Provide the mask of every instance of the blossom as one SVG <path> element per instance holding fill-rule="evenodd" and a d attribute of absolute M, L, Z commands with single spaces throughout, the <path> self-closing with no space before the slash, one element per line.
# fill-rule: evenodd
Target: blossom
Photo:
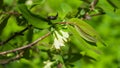
<path fill-rule="evenodd" d="M 50 62 L 49 60 L 43 63 L 45 64 L 44 68 L 51 68 L 51 65 L 55 63 L 54 62 Z"/>
<path fill-rule="evenodd" d="M 26 3 L 26 5 L 32 5 L 33 3 L 33 1 L 31 0 L 27 0 Z"/>
<path fill-rule="evenodd" d="M 58 33 L 58 31 L 54 31 L 53 35 L 55 38 L 54 39 L 54 43 L 53 44 L 56 49 L 60 49 L 61 46 L 65 46 L 64 43 L 67 42 L 67 39 L 69 36 L 68 32 L 65 32 L 61 30 L 59 32 L 61 33 Z"/>

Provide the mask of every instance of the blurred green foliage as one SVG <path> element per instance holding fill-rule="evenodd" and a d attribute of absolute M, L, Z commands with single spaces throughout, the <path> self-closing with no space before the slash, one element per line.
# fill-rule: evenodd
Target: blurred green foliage
<path fill-rule="evenodd" d="M 17 51 L 14 53 L 9 53 L 5 55 L 0 55 L 0 68 L 119 68 L 120 66 L 120 17 L 119 0 L 111 1 L 113 0 L 99 0 L 97 4 L 97 5 L 94 6 L 94 10 L 90 10 L 90 4 L 95 0 L 42 0 L 0 0 L 0 52 L 2 52 L 18 48 L 33 42 L 40 37 L 43 36 L 50 31 L 52 34 L 50 35 L 46 38 L 38 43 L 34 46 L 23 50 L 23 51 L 22 57 L 19 58 L 14 60 L 11 60 L 11 62 L 3 64 L 4 62 L 9 61 L 13 56 L 14 58 L 17 54 L 18 56 L 22 51 Z M 97 46 L 95 46 L 91 43 L 82 38 L 72 25 L 70 25 L 63 22 L 67 22 L 72 18 L 80 18 L 84 20 L 86 24 L 90 24 L 102 38 L 107 44 L 107 46 L 103 46 L 101 43 L 97 43 Z M 61 37 L 64 42 L 64 46 L 59 49 L 56 49 L 54 45 L 53 46 L 56 36 L 58 40 L 60 36 L 64 36 L 65 32 L 68 32 L 69 36 L 69 38 L 67 38 L 67 42 L 66 43 L 66 38 Z M 29 25 L 33 25 L 30 28 L 19 35 L 18 35 L 3 45 L 2 45 L 4 41 L 15 34 L 16 34 L 25 28 L 29 26 Z M 50 16 L 55 16 L 58 12 L 58 16 L 56 20 L 48 20 L 47 17 Z M 87 32 L 91 32 L 89 28 Z M 60 30 L 64 31 L 64 35 L 61 31 Z M 62 23 L 64 24 L 59 24 Z"/>

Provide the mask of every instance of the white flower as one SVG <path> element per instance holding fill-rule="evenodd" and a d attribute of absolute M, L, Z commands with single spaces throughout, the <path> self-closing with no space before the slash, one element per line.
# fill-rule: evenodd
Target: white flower
<path fill-rule="evenodd" d="M 61 30 L 59 32 L 62 33 L 60 34 L 56 30 L 53 35 L 54 35 L 55 38 L 54 38 L 54 42 L 53 44 L 56 49 L 60 49 L 61 46 L 65 46 L 64 43 L 67 42 L 67 39 L 69 37 L 69 34 L 68 33 Z M 63 34 L 61 35 L 61 34 Z"/>
<path fill-rule="evenodd" d="M 65 32 L 61 30 L 59 31 L 62 33 L 63 37 L 62 37 L 65 42 L 67 42 L 67 39 L 69 36 L 68 32 Z"/>
<path fill-rule="evenodd" d="M 32 0 L 27 0 L 26 3 L 26 5 L 32 5 L 33 1 L 32 3 Z"/>
<path fill-rule="evenodd" d="M 49 60 L 43 63 L 47 65 L 44 66 L 44 68 L 51 68 L 51 65 L 55 63 L 54 62 L 50 62 Z"/>

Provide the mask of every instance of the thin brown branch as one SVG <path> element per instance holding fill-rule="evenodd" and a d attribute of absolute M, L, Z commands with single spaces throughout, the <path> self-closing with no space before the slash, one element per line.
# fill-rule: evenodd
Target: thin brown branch
<path fill-rule="evenodd" d="M 6 64 L 12 61 L 14 61 L 20 59 L 23 55 L 24 52 L 23 51 L 21 52 L 14 57 L 8 59 L 2 60 L 0 60 L 0 64 Z"/>
<path fill-rule="evenodd" d="M 60 62 L 57 66 L 57 68 L 62 68 L 63 66 L 62 62 L 61 64 Z"/>
<path fill-rule="evenodd" d="M 29 26 L 19 32 L 17 32 L 12 36 L 7 39 L 7 40 L 0 42 L 0 46 L 1 46 L 7 43 L 14 38 L 19 35 L 22 35 L 22 33 L 29 29 L 31 26 Z"/>
<path fill-rule="evenodd" d="M 18 51 L 23 50 L 27 48 L 29 48 L 36 44 L 37 43 L 50 35 L 50 32 L 49 32 L 43 36 L 39 38 L 33 42 L 27 45 L 25 45 L 21 47 L 15 49 L 2 52 L 0 52 L 0 55 L 4 55 L 9 53 Z"/>
<path fill-rule="evenodd" d="M 80 19 L 84 20 L 90 20 L 91 18 L 91 16 L 86 12 L 83 18 Z"/>
<path fill-rule="evenodd" d="M 95 6 L 98 2 L 100 0 L 93 0 L 90 5 L 90 10 L 94 10 Z"/>
<path fill-rule="evenodd" d="M 14 15 L 20 16 L 21 14 L 17 12 L 13 11 L 8 11 L 10 12 L 0 12 L 0 14 L 3 14 Z"/>
<path fill-rule="evenodd" d="M 80 19 L 84 20 L 88 20 L 92 18 L 93 16 L 97 16 L 105 14 L 104 12 L 100 12 L 102 13 L 92 14 L 93 15 L 85 14 L 86 15 L 82 18 Z"/>

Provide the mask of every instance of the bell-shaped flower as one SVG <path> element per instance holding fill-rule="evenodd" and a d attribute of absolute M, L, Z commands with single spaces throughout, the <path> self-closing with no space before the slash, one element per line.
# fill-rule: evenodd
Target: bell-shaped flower
<path fill-rule="evenodd" d="M 53 35 L 55 38 L 54 39 L 54 43 L 53 44 L 56 49 L 60 49 L 61 46 L 65 46 L 65 44 L 63 43 L 67 42 L 67 39 L 69 36 L 68 32 L 66 32 L 61 30 L 58 32 L 59 31 L 54 31 Z M 60 33 L 59 34 L 59 32 L 60 32 Z"/>

